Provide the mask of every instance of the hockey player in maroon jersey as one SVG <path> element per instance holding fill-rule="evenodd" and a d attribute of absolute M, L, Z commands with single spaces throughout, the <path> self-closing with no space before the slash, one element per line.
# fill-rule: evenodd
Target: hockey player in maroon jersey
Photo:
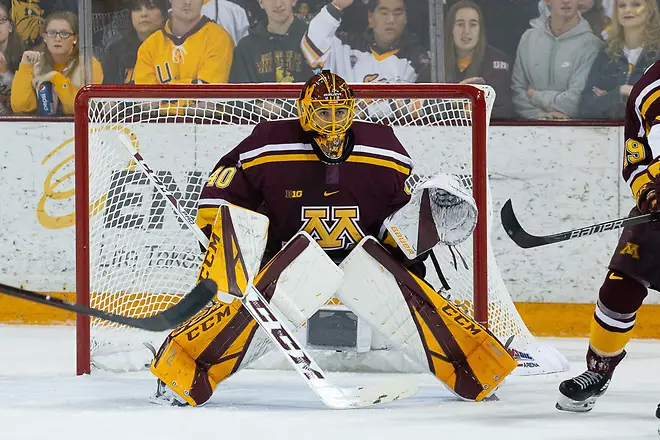
<path fill-rule="evenodd" d="M 303 103 L 312 102 L 322 90 L 330 89 L 338 93 L 334 114 L 330 108 L 313 109 L 308 103 L 299 105 L 300 119 L 287 119 L 258 124 L 250 135 L 216 165 L 212 176 L 223 176 L 231 170 L 237 170 L 230 185 L 206 185 L 200 194 L 198 224 L 208 233 L 215 219 L 220 199 L 256 212 L 263 203 L 270 220 L 268 254 L 272 255 L 299 230 L 308 231 L 331 257 L 341 259 L 366 235 L 378 237 L 384 219 L 407 203 L 411 196 L 404 191 L 404 184 L 412 170 L 412 160 L 389 126 L 353 121 L 353 99 L 351 88 L 335 74 L 325 73 L 316 77 L 318 84 L 307 88 L 307 96 L 302 97 Z M 325 221 L 327 225 L 336 224 L 334 228 L 323 227 Z"/>
<path fill-rule="evenodd" d="M 391 343 L 426 368 L 461 398 L 478 401 L 488 396 L 517 364 L 490 333 L 435 292 L 424 280 L 423 254 L 437 243 L 458 243 L 470 236 L 476 222 L 476 209 L 470 194 L 451 176 L 441 174 L 414 184 L 409 181 L 413 162 L 389 126 L 353 121 L 355 101 L 352 90 L 341 77 L 324 70 L 304 84 L 298 104 L 300 118 L 259 123 L 251 134 L 217 163 L 198 201 L 197 224 L 211 239 L 198 277 L 216 280 L 220 292 L 241 295 L 250 283 L 297 329 L 331 298 L 338 298 L 357 316 L 389 337 Z M 158 378 L 158 389 L 152 401 L 172 405 L 201 405 L 211 397 L 216 385 L 270 349 L 268 339 L 239 300 L 228 303 L 224 294 L 208 309 L 168 335 L 150 368 Z"/>
<path fill-rule="evenodd" d="M 609 269 L 600 290 L 595 312 L 590 325 L 590 342 L 586 357 L 587 369 L 584 373 L 563 382 L 559 385 L 560 397 L 556 405 L 559 410 L 581 412 L 591 411 L 598 397 L 606 391 L 616 367 L 626 355 L 625 347 L 630 339 L 636 318 L 636 313 L 647 294 L 647 289 L 660 290 L 660 231 L 657 222 L 640 224 L 624 229 L 609 265 Z M 651 66 L 634 86 L 627 102 L 625 117 L 625 138 L 623 164 L 623 178 L 630 185 L 637 204 L 630 212 L 631 216 L 660 211 L 658 200 L 660 190 L 660 61 Z"/>

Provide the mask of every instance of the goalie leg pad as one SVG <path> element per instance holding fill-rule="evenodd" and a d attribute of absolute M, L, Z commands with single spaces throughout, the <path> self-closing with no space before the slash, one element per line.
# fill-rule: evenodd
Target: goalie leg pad
<path fill-rule="evenodd" d="M 286 245 L 264 268 L 255 279 L 255 287 L 262 292 L 265 298 L 295 327 L 299 327 L 332 297 L 342 283 L 343 273 L 309 234 L 305 232 L 299 232 Z"/>
<path fill-rule="evenodd" d="M 256 324 L 240 301 L 237 300 L 230 304 L 219 302 L 201 312 L 189 321 L 176 329 L 168 336 L 158 352 L 151 366 L 151 372 L 190 405 L 196 406 L 205 402 L 210 398 L 216 385 L 234 372 L 238 370 L 257 329 Z"/>
<path fill-rule="evenodd" d="M 371 237 L 366 237 L 339 266 L 344 272 L 344 281 L 337 295 L 340 300 L 375 329 L 389 339 L 392 344 L 412 359 L 424 366 L 457 395 L 465 399 L 479 401 L 491 394 L 507 375 L 516 368 L 517 363 L 493 335 L 433 290 L 423 281 L 411 274 Z"/>
<path fill-rule="evenodd" d="M 257 274 L 266 245 L 268 224 L 268 217 L 249 210 L 232 205 L 222 205 L 218 211 L 211 233 L 208 247 L 198 275 L 198 282 L 204 279 L 212 279 L 218 284 L 218 299 L 227 302 L 233 301 L 230 295 L 237 296 L 242 296 L 245 291 L 250 275 Z"/>
<path fill-rule="evenodd" d="M 151 371 L 184 400 L 194 406 L 204 403 L 210 398 L 217 384 L 270 350 L 270 341 L 238 299 L 229 304 L 219 301 L 171 333 L 159 351 L 151 367 Z M 342 282 L 342 272 L 308 234 L 301 232 L 292 239 L 262 270 L 255 279 L 255 285 L 269 302 L 296 327 L 300 326 L 320 308 L 334 293 Z"/>

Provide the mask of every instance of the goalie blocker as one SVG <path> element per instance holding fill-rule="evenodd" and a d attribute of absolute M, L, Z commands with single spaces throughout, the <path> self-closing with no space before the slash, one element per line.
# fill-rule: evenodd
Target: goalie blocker
<path fill-rule="evenodd" d="M 364 238 L 338 268 L 308 234 L 301 232 L 288 242 L 282 250 L 262 268 L 253 283 L 274 308 L 295 327 L 299 327 L 334 295 L 411 358 L 425 367 L 461 398 L 478 401 L 489 395 L 515 367 L 516 363 L 492 335 L 409 272 L 371 237 Z M 171 333 L 161 347 L 150 370 L 178 396 L 178 400 L 196 406 L 207 401 L 218 384 L 268 351 L 271 344 L 241 303 L 237 300 L 230 303 L 220 301 Z M 264 248 L 267 224 L 264 216 L 242 208 L 231 206 L 229 210 L 220 210 L 213 227 L 210 243 L 200 273 L 200 279 L 211 278 L 219 285 L 219 291 L 237 294 L 245 292 L 251 267 L 258 265 Z M 251 249 L 241 257 L 235 250 Z"/>

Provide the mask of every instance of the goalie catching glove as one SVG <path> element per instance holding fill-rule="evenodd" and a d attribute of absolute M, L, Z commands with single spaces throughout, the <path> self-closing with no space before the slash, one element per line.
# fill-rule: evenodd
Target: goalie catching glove
<path fill-rule="evenodd" d="M 424 181 L 417 175 L 412 174 L 406 183 L 407 188 L 411 194 L 411 200 L 402 209 L 391 215 L 384 221 L 384 225 L 398 246 L 409 259 L 413 259 L 431 249 L 437 244 L 456 245 L 467 239 L 475 229 L 477 221 L 477 210 L 475 201 L 468 191 L 455 176 L 448 174 L 439 174 Z"/>

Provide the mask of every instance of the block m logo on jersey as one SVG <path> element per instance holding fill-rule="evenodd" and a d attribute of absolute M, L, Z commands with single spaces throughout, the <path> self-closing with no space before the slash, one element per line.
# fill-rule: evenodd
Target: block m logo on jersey
<path fill-rule="evenodd" d="M 358 206 L 353 206 L 349 207 L 302 207 L 301 219 L 304 225 L 301 229 L 310 234 L 322 248 L 327 250 L 350 249 L 362 239 L 364 235 L 357 223 L 360 217 Z"/>

